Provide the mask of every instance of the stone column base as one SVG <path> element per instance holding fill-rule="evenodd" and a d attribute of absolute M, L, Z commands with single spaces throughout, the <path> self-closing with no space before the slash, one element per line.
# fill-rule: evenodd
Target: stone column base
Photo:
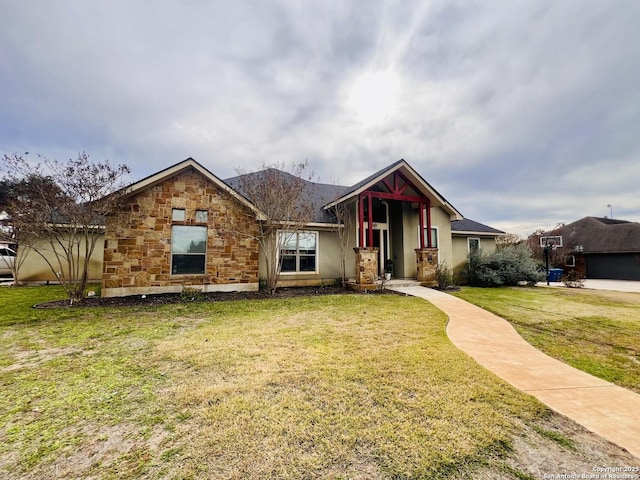
<path fill-rule="evenodd" d="M 378 256 L 379 248 L 373 247 L 362 247 L 364 248 L 354 247 L 355 257 L 355 262 L 356 284 L 361 285 L 375 285 L 378 277 Z"/>
<path fill-rule="evenodd" d="M 417 281 L 421 282 L 428 286 L 433 286 L 437 285 L 436 272 L 438 261 L 438 248 L 425 248 L 423 249 L 415 249 L 417 261 Z"/>

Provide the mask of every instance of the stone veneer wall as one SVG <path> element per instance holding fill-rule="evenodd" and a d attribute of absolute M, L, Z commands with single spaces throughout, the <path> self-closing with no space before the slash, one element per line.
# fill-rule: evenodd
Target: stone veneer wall
<path fill-rule="evenodd" d="M 377 260 L 378 256 L 379 248 L 375 247 L 355 247 L 354 251 L 356 255 L 355 262 L 356 280 L 356 284 L 361 285 L 375 285 L 378 278 L 378 264 Z"/>
<path fill-rule="evenodd" d="M 145 293 L 180 292 L 184 285 L 202 286 L 202 291 L 231 290 L 258 290 L 259 246 L 256 239 L 239 233 L 231 233 L 229 226 L 233 225 L 233 232 L 247 232 L 255 237 L 258 233 L 255 217 L 238 201 L 194 170 L 190 169 L 130 197 L 121 214 L 107 219 L 105 236 L 102 287 L 102 296 L 116 296 Z M 174 208 L 186 209 L 186 221 L 178 223 L 184 225 L 195 224 L 195 210 L 204 210 L 208 211 L 206 267 L 204 275 L 171 275 L 171 240 L 172 212 Z"/>
<path fill-rule="evenodd" d="M 438 248 L 425 248 L 423 249 L 415 249 L 417 266 L 417 281 L 424 283 L 425 285 L 432 286 L 437 285 L 436 272 L 438 261 Z"/>

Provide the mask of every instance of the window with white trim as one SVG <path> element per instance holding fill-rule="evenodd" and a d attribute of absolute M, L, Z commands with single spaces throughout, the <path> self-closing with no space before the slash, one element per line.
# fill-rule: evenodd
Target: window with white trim
<path fill-rule="evenodd" d="M 571 267 L 575 267 L 576 266 L 575 257 L 574 255 L 567 255 L 565 259 L 565 266 Z"/>
<path fill-rule="evenodd" d="M 431 227 L 431 244 L 432 248 L 439 248 L 438 239 L 439 239 L 438 228 L 439 227 Z M 425 247 L 429 246 L 428 245 L 428 228 L 424 226 L 425 238 Z M 418 245 L 420 244 L 419 231 L 420 231 L 418 226 Z"/>
<path fill-rule="evenodd" d="M 468 252 L 470 253 L 474 253 L 480 250 L 480 239 L 478 238 L 468 238 Z"/>
<path fill-rule="evenodd" d="M 282 262 L 281 273 L 317 273 L 317 256 L 318 232 L 302 231 L 304 232 L 279 232 L 279 242 L 281 246 L 280 254 Z"/>

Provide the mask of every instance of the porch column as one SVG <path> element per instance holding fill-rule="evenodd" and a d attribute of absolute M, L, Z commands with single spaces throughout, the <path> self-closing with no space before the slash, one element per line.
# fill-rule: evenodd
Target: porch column
<path fill-rule="evenodd" d="M 368 198 L 368 246 L 372 247 L 373 243 L 373 212 L 372 197 L 369 193 Z"/>
<path fill-rule="evenodd" d="M 419 203 L 419 248 L 424 250 L 425 246 L 425 240 L 424 221 L 425 211 L 424 204 L 421 200 Z"/>
<path fill-rule="evenodd" d="M 359 231 L 359 235 L 358 244 L 360 248 L 364 247 L 364 207 L 364 196 L 360 193 L 358 201 L 358 211 Z"/>
<path fill-rule="evenodd" d="M 429 248 L 433 248 L 432 242 L 431 223 L 431 216 L 430 212 L 431 208 L 431 202 L 429 198 L 428 200 L 427 198 L 425 207 L 427 223 L 428 241 L 427 247 Z M 421 248 L 425 247 L 423 244 Z"/>
<path fill-rule="evenodd" d="M 355 257 L 355 262 L 356 284 L 361 288 L 365 289 L 368 287 L 375 288 L 378 275 L 378 256 L 379 248 L 375 247 L 354 247 Z"/>
<path fill-rule="evenodd" d="M 437 285 L 436 270 L 438 263 L 438 248 L 421 248 L 419 249 L 415 249 L 417 261 L 417 280 L 427 286 L 433 286 Z"/>

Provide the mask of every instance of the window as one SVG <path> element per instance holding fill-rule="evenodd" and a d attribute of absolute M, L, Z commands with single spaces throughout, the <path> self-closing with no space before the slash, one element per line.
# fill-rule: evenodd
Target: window
<path fill-rule="evenodd" d="M 386 224 L 388 221 L 387 217 L 388 207 L 386 203 L 382 200 L 378 198 L 372 198 L 372 219 L 373 223 L 382 223 Z M 369 217 L 368 206 L 368 202 L 365 200 L 363 214 L 366 222 Z"/>
<path fill-rule="evenodd" d="M 279 232 L 280 238 L 281 249 L 280 253 L 282 261 L 281 273 L 287 273 L 308 272 L 315 273 L 317 264 L 317 232 L 300 232 L 296 233 L 286 232 Z"/>
<path fill-rule="evenodd" d="M 176 208 L 172 209 L 172 221 L 177 222 L 181 222 L 185 221 L 186 216 L 185 214 L 185 210 L 183 209 L 174 209 Z"/>
<path fill-rule="evenodd" d="M 171 233 L 172 275 L 191 274 L 205 274 L 205 268 L 207 237 L 207 226 L 195 226 L 173 225 Z"/>
<path fill-rule="evenodd" d="M 439 248 L 438 241 L 438 227 L 432 227 L 431 230 L 431 244 L 432 248 Z M 425 247 L 429 246 L 428 245 L 428 231 L 426 226 L 424 230 L 425 232 Z M 418 246 L 420 243 L 420 239 L 418 236 Z M 418 227 L 418 232 L 420 231 Z"/>
<path fill-rule="evenodd" d="M 208 219 L 208 211 L 206 210 L 196 210 L 195 217 L 195 222 L 198 223 L 207 223 Z"/>
<path fill-rule="evenodd" d="M 468 238 L 468 250 L 470 253 L 474 253 L 480 250 L 480 239 L 478 238 Z"/>
<path fill-rule="evenodd" d="M 16 253 L 12 250 L 9 248 L 0 248 L 0 256 L 15 257 L 16 255 Z"/>
<path fill-rule="evenodd" d="M 576 263 L 575 262 L 575 256 L 573 255 L 567 255 L 565 259 L 565 266 L 571 267 L 575 267 Z"/>

